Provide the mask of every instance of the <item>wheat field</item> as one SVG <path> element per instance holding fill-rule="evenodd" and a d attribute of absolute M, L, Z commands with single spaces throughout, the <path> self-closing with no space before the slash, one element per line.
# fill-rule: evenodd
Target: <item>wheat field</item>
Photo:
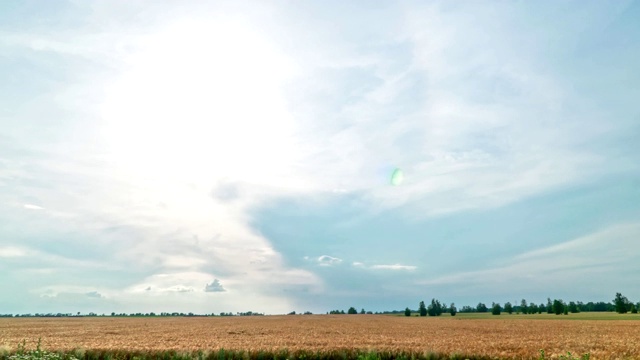
<path fill-rule="evenodd" d="M 377 315 L 300 315 L 292 316 L 237 317 L 141 318 L 96 317 L 78 318 L 12 318 L 0 319 L 0 346 L 13 349 L 25 339 L 28 347 L 41 337 L 43 348 L 53 351 L 66 351 L 76 349 L 126 350 L 146 351 L 163 350 L 189 351 L 222 349 L 253 351 L 286 349 L 290 351 L 301 350 L 324 351 L 343 349 L 358 349 L 368 351 L 406 351 L 480 355 L 501 358 L 536 358 L 539 350 L 544 349 L 548 355 L 557 356 L 569 351 L 575 354 L 591 353 L 591 359 L 607 359 L 640 358 L 640 320 L 563 320 L 556 318 L 543 318 L 527 319 L 504 316 L 493 319 L 484 319 L 457 317 L 401 317 Z"/>

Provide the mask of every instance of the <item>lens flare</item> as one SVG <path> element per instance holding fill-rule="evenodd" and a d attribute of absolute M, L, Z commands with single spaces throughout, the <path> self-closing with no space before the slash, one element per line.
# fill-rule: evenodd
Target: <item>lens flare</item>
<path fill-rule="evenodd" d="M 404 175 L 401 169 L 397 168 L 393 171 L 393 172 L 390 179 L 391 185 L 397 186 L 401 184 L 402 183 L 404 179 Z"/>

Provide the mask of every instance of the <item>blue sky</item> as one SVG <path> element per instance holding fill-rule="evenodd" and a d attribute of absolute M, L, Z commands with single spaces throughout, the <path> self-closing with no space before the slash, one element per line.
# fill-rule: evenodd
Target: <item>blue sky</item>
<path fill-rule="evenodd" d="M 294 310 L 320 312 L 352 306 L 369 310 L 416 308 L 419 301 L 434 298 L 459 305 L 526 300 L 541 303 L 548 297 L 586 301 L 610 301 L 618 291 L 634 301 L 640 300 L 637 275 L 640 270 L 640 141 L 640 3 L 631 1 L 453 2 L 250 2 L 7 1 L 0 4 L 0 274 L 0 313 L 186 311 L 199 313 L 249 311 L 284 313 Z M 395 187 L 389 180 L 395 169 L 401 169 L 405 179 Z"/>

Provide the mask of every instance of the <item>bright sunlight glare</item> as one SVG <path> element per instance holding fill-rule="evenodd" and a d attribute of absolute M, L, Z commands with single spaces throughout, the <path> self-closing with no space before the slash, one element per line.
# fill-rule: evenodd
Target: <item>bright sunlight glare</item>
<path fill-rule="evenodd" d="M 219 178 L 256 182 L 268 185 L 282 185 L 294 153 L 293 124 L 282 95 L 282 83 L 290 76 L 293 66 L 262 34 L 241 23 L 178 23 L 144 40 L 144 45 L 130 57 L 127 68 L 108 90 L 103 110 L 109 144 L 116 161 L 129 176 L 184 182 L 210 184 L 212 180 Z"/>

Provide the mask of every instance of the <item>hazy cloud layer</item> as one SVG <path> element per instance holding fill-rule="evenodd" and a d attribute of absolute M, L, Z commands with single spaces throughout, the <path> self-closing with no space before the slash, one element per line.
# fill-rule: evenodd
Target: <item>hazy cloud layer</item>
<path fill-rule="evenodd" d="M 360 302 L 370 307 L 402 308 L 428 294 L 469 302 L 475 296 L 511 297 L 515 291 L 544 298 L 552 291 L 599 297 L 616 290 L 638 297 L 616 273 L 632 274 L 640 269 L 631 261 L 640 203 L 639 116 L 637 106 L 640 50 L 628 45 L 640 36 L 640 7 L 636 3 L 610 4 L 465 3 L 455 7 L 446 2 L 406 2 L 379 5 L 247 2 L 184 4 L 94 2 L 49 4 L 44 12 L 36 4 L 0 5 L 0 226 L 0 270 L 4 275 L 1 302 L 7 312 L 89 311 L 288 312 L 295 309 L 321 311 Z M 398 167 L 405 177 L 400 186 L 390 186 L 390 175 Z M 557 273 L 563 280 L 550 284 L 540 278 Z M 584 288 L 585 276 L 599 286 Z"/>

